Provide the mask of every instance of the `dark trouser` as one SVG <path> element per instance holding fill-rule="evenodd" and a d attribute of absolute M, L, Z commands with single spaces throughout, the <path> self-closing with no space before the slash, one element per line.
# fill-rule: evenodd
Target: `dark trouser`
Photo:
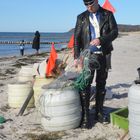
<path fill-rule="evenodd" d="M 20 53 L 22 57 L 24 54 L 24 49 L 20 49 Z"/>
<path fill-rule="evenodd" d="M 96 114 L 96 119 L 101 119 L 99 118 L 97 118 L 101 116 L 101 118 L 102 120 L 103 112 L 103 104 L 106 91 L 105 87 L 106 85 L 106 81 L 108 74 L 107 70 L 106 69 L 106 56 L 104 56 L 101 54 L 99 55 L 97 55 L 97 59 L 100 65 L 100 67 L 97 71 L 96 69 L 96 96 L 95 100 L 96 102 L 96 106 L 95 110 L 96 112 L 95 116 Z M 93 81 L 94 76 L 95 70 L 94 71 L 91 67 L 91 71 L 92 79 Z M 92 83 L 92 81 L 90 82 Z"/>
<path fill-rule="evenodd" d="M 111 53 L 110 53 L 106 55 L 106 67 L 108 70 L 111 69 Z"/>
<path fill-rule="evenodd" d="M 96 99 L 95 97 L 96 101 L 96 109 L 95 107 L 96 113 L 96 117 L 101 116 L 100 118 L 102 119 L 103 113 L 103 105 L 105 94 L 105 90 L 106 92 L 105 88 L 107 76 L 108 74 L 106 70 L 106 57 L 100 54 L 101 55 L 97 55 L 97 59 L 100 65 L 100 67 L 97 71 L 96 69 Z M 90 85 L 88 85 L 87 88 L 84 89 L 86 90 L 80 91 L 81 102 L 82 108 L 82 114 L 81 127 L 84 128 L 89 128 L 89 111 L 90 95 Z M 90 65 L 91 71 L 91 78 L 92 76 L 90 83 L 91 84 L 93 80 L 95 71 L 93 67 L 91 66 L 96 66 L 91 63 Z"/>

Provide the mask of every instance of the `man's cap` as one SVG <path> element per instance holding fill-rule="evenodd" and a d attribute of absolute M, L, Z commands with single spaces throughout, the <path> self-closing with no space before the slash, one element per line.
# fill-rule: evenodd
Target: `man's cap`
<path fill-rule="evenodd" d="M 95 1 L 96 0 L 83 0 L 85 5 L 92 5 Z"/>

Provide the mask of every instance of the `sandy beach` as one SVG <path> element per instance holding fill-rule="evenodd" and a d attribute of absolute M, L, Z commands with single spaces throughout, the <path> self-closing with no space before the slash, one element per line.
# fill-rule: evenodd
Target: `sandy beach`
<path fill-rule="evenodd" d="M 46 132 L 42 127 L 40 123 L 40 113 L 35 109 L 37 108 L 26 109 L 23 116 L 17 116 L 19 109 L 13 109 L 8 106 L 8 98 L 7 87 L 8 83 L 13 83 L 16 79 L 17 73 L 19 72 L 21 65 L 31 65 L 37 62 L 39 62 L 46 58 L 50 54 L 44 53 L 38 56 L 32 55 L 20 57 L 10 57 L 0 58 L 0 115 L 7 119 L 6 123 L 0 124 L 0 140 L 54 140 L 58 139 L 63 140 L 120 140 L 126 132 L 122 129 L 120 129 L 112 125 L 111 123 L 104 125 L 100 123 L 96 123 L 93 121 L 94 115 L 94 101 L 91 102 L 90 111 L 90 119 L 92 124 L 92 128 L 88 130 L 86 129 L 76 128 L 76 129 L 58 132 Z M 134 80 L 138 77 L 137 68 L 140 67 L 140 32 L 129 32 L 127 33 L 121 33 L 121 37 L 118 37 L 113 43 L 114 47 L 114 51 L 112 53 L 112 68 L 108 76 L 107 85 L 107 89 L 113 93 L 113 98 L 105 101 L 105 110 L 108 114 L 112 111 L 119 108 L 127 107 L 128 103 L 128 91 Z M 129 132 L 124 139 L 125 140 L 130 139 Z M 59 52 L 59 58 L 63 56 L 64 52 Z M 93 82 L 93 86 L 95 86 L 95 82 Z"/>

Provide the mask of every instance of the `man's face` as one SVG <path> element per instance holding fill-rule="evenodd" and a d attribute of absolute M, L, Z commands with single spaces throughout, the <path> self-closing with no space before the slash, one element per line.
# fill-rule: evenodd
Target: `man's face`
<path fill-rule="evenodd" d="M 93 4 L 89 5 L 86 5 L 88 11 L 92 13 L 96 13 L 98 9 L 99 5 L 98 7 L 98 0 L 95 0 Z"/>

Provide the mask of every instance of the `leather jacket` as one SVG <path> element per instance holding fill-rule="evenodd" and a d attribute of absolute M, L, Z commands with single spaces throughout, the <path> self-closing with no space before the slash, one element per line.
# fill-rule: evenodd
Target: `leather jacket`
<path fill-rule="evenodd" d="M 99 38 L 101 45 L 102 50 L 104 55 L 111 53 L 111 52 L 113 49 L 112 42 L 118 35 L 118 29 L 117 24 L 112 12 L 106 10 L 99 6 L 98 13 L 99 11 L 100 19 L 99 25 L 100 31 L 100 36 Z M 74 58 L 76 59 L 80 56 L 80 52 L 85 49 L 88 48 L 89 44 L 91 40 L 90 30 L 89 11 L 86 11 L 77 16 L 77 20 L 74 33 Z"/>

